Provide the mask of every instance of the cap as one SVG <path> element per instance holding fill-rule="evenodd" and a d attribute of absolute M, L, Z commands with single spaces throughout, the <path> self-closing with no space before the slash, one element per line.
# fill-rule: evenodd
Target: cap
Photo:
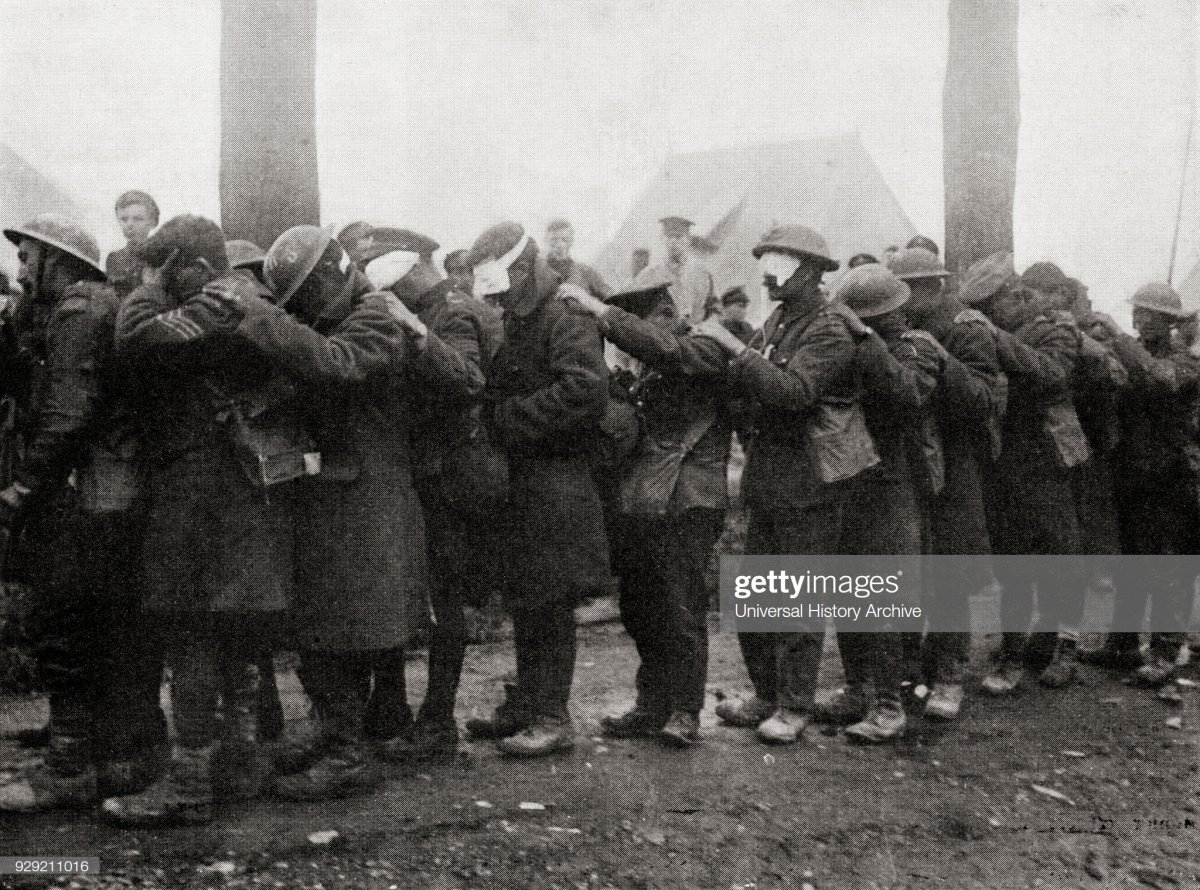
<path fill-rule="evenodd" d="M 663 228 L 664 234 L 669 235 L 687 235 L 694 224 L 691 220 L 678 216 L 667 216 L 660 219 L 659 221 Z"/>
<path fill-rule="evenodd" d="M 627 291 L 612 295 L 606 302 L 631 313 L 641 318 L 645 318 L 659 305 L 663 302 L 669 302 L 673 303 L 668 284 L 664 283 L 652 287 Z"/>
<path fill-rule="evenodd" d="M 261 267 L 266 257 L 266 252 L 252 241 L 241 239 L 235 239 L 226 242 L 225 246 L 230 268 Z"/>
<path fill-rule="evenodd" d="M 408 229 L 391 227 L 371 227 L 373 243 L 371 248 L 364 252 L 364 260 L 368 261 L 386 253 L 397 251 L 403 251 L 415 253 L 422 257 L 428 257 L 440 247 L 439 243 L 427 236 Z"/>
<path fill-rule="evenodd" d="M 879 260 L 873 255 L 864 252 L 855 255 L 848 260 L 847 267 L 852 269 L 862 265 L 875 263 L 878 264 Z"/>
<path fill-rule="evenodd" d="M 936 254 L 922 247 L 909 247 L 893 255 L 888 264 L 889 270 L 898 278 L 902 280 L 914 280 L 926 278 L 946 278 L 950 276 Z"/>
<path fill-rule="evenodd" d="M 163 266 L 173 251 L 178 250 L 177 265 L 183 267 L 201 258 L 219 273 L 229 268 L 224 235 L 217 223 L 207 218 L 189 214 L 184 214 L 172 218 L 165 223 L 145 242 L 134 251 L 136 256 L 153 267 Z"/>
<path fill-rule="evenodd" d="M 1012 253 L 1000 251 L 982 259 L 971 265 L 962 275 L 959 287 L 958 299 L 965 304 L 979 303 L 991 297 L 1002 287 L 1016 277 Z"/>
<path fill-rule="evenodd" d="M 489 227 L 477 238 L 468 255 L 469 266 L 475 267 L 486 261 L 502 257 L 513 249 L 521 240 L 525 233 L 524 229 L 520 224 L 513 221 L 507 221 Z"/>
<path fill-rule="evenodd" d="M 1053 263 L 1044 261 L 1035 263 L 1028 267 L 1021 276 L 1022 283 L 1031 288 L 1043 293 L 1051 293 L 1058 290 L 1068 284 L 1068 279 L 1059 267 Z"/>

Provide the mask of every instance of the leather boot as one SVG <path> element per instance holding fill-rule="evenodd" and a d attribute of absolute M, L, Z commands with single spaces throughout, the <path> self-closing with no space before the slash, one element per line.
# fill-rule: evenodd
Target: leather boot
<path fill-rule="evenodd" d="M 140 793 L 105 800 L 102 805 L 103 814 L 118 825 L 129 827 L 162 827 L 207 824 L 213 820 L 212 761 L 215 745 L 210 745 L 200 748 L 178 746 L 173 750 L 171 760 L 164 775 Z"/>
<path fill-rule="evenodd" d="M 466 729 L 472 737 L 480 739 L 501 739 L 515 734 L 527 728 L 535 717 L 525 694 L 512 684 L 505 684 L 505 700 L 496 708 L 492 719 L 471 719 L 466 722 Z"/>
<path fill-rule="evenodd" d="M 92 761 L 90 732 L 92 725 L 90 707 L 81 695 L 56 693 L 51 695 L 48 747 L 43 764 L 21 774 L 0 787 L 0 811 L 33 812 L 61 809 L 85 809 L 93 806 L 98 798 L 95 770 Z"/>

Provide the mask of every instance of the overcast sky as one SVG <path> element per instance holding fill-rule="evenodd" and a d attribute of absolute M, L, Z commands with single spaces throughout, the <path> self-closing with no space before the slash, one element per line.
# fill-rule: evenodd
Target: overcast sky
<path fill-rule="evenodd" d="M 668 153 L 856 130 L 917 228 L 942 241 L 941 97 L 946 35 L 945 0 L 697 2 L 693 0 L 437 0 L 320 0 L 317 28 L 318 140 L 324 221 L 340 224 L 359 217 L 423 229 L 449 247 L 464 246 L 490 222 L 512 216 L 535 228 L 559 213 L 577 221 L 577 254 L 584 259 L 598 250 Z M 1195 73 L 1188 37 L 1194 11 L 1186 0 L 1024 0 L 1021 5 L 1022 126 L 1015 229 L 1018 267 L 1049 257 L 1087 282 L 1101 303 L 1114 307 L 1141 282 L 1165 275 Z M 120 190 L 139 186 L 156 195 L 166 216 L 187 210 L 217 216 L 219 13 L 218 0 L 0 0 L 4 39 L 0 57 L 0 137 L 79 200 L 105 249 L 121 245 L 110 204 Z M 1189 183 L 1178 278 L 1200 257 L 1200 189 Z"/>

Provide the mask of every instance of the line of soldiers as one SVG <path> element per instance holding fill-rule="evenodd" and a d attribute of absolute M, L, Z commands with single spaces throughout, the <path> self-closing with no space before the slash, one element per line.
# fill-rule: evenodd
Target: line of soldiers
<path fill-rule="evenodd" d="M 638 651 L 635 708 L 603 720 L 604 733 L 696 744 L 707 673 L 706 563 L 724 525 L 727 465 L 735 428 L 747 444 L 748 553 L 955 554 L 1195 551 L 1198 509 L 1190 490 L 1198 365 L 1171 335 L 1184 316 L 1173 290 L 1152 284 L 1134 294 L 1137 341 L 1101 314 L 1052 266 L 1015 276 L 1010 256 L 991 257 L 967 271 L 954 294 L 931 243 L 854 266 L 825 295 L 823 277 L 839 268 L 819 234 L 798 224 L 775 228 L 753 249 L 776 310 L 749 343 L 662 283 L 612 296 L 558 244 L 547 257 L 517 222 L 487 228 L 443 280 L 432 261 L 437 242 L 404 228 L 288 229 L 265 253 L 198 216 L 176 216 L 129 250 L 138 281 L 123 298 L 107 283 L 93 237 L 51 213 L 4 232 L 18 248 L 22 295 L 3 329 L 4 390 L 22 409 L 23 454 L 12 483 L 0 491 L 0 525 L 15 543 L 5 570 L 36 588 L 31 624 L 51 714 L 45 763 L 0 785 L 0 810 L 94 807 L 121 825 L 206 823 L 218 801 L 255 797 L 269 780 L 281 798 L 309 801 L 371 791 L 384 779 L 380 763 L 455 750 L 454 707 L 466 643 L 462 607 L 500 589 L 513 618 L 516 677 L 492 716 L 465 727 L 512 757 L 539 757 L 570 748 L 576 602 L 619 579 L 621 615 Z M 754 727 L 763 742 L 792 743 L 814 718 L 845 724 L 848 737 L 870 743 L 897 738 L 908 721 L 900 681 L 919 672 L 933 686 L 925 714 L 953 720 L 963 699 L 967 635 L 841 634 L 848 689 L 824 709 L 814 704 L 822 628 L 805 633 L 739 635 L 754 696 L 717 707 L 723 722 Z M 1002 576 L 1007 627 L 1029 624 L 1036 584 L 1041 622 L 1030 634 L 1009 634 L 985 690 L 1011 693 L 1029 673 L 1060 689 L 1073 677 L 1085 579 L 1024 575 Z M 263 745 L 281 729 L 270 652 L 295 648 L 316 731 L 308 744 Z M 1114 634 L 1103 656 L 1156 686 L 1169 682 L 1172 636 L 1156 640 L 1152 661 L 1140 665 L 1136 640 Z M 415 717 L 407 704 L 404 651 L 428 610 L 432 610 L 427 693 Z M 986 578 L 932 577 L 926 593 L 962 613 Z M 1160 580 L 1119 588 L 1178 609 L 1184 580 L 1165 571 Z M 174 734 L 169 754 L 158 694 L 163 663 L 170 667 Z M 634 359 L 631 370 L 609 374 L 605 339 Z"/>

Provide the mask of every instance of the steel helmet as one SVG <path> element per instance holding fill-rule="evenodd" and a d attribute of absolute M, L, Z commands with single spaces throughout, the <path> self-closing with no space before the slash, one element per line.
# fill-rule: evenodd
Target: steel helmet
<path fill-rule="evenodd" d="M 763 237 L 759 244 L 752 249 L 753 257 L 758 258 L 768 251 L 773 251 L 791 255 L 803 260 L 816 260 L 825 267 L 826 271 L 832 271 L 839 268 L 839 262 L 831 258 L 825 240 L 812 229 L 798 225 L 776 226 Z"/>
<path fill-rule="evenodd" d="M 1139 288 L 1132 296 L 1129 301 L 1134 307 L 1139 307 L 1170 315 L 1177 318 L 1187 318 L 1196 313 L 1184 313 L 1181 299 L 1177 292 L 1169 285 L 1163 282 L 1151 282 Z"/>
<path fill-rule="evenodd" d="M 950 276 L 936 254 L 922 247 L 911 247 L 900 251 L 891 258 L 888 265 L 889 270 L 900 280 L 912 280 L 928 278 L 946 278 Z"/>
<path fill-rule="evenodd" d="M 839 279 L 833 291 L 833 299 L 842 302 L 861 318 L 870 318 L 888 313 L 900 307 L 910 299 L 910 290 L 907 284 L 881 265 L 877 264 L 864 264 L 849 270 Z"/>
<path fill-rule="evenodd" d="M 47 212 L 39 214 L 23 226 L 3 229 L 4 235 L 13 244 L 19 246 L 21 239 L 26 238 L 38 241 L 60 250 L 84 262 L 103 278 L 106 273 L 100 262 L 100 252 L 94 237 L 84 229 L 61 215 Z"/>
<path fill-rule="evenodd" d="M 261 268 L 267 255 L 259 246 L 248 240 L 240 239 L 226 241 L 225 248 L 230 268 Z"/>
<path fill-rule="evenodd" d="M 267 253 L 263 267 L 264 278 L 275 294 L 279 305 L 284 305 L 292 297 L 316 266 L 326 249 L 333 240 L 332 230 L 311 225 L 300 225 L 288 229 L 276 240 Z"/>

